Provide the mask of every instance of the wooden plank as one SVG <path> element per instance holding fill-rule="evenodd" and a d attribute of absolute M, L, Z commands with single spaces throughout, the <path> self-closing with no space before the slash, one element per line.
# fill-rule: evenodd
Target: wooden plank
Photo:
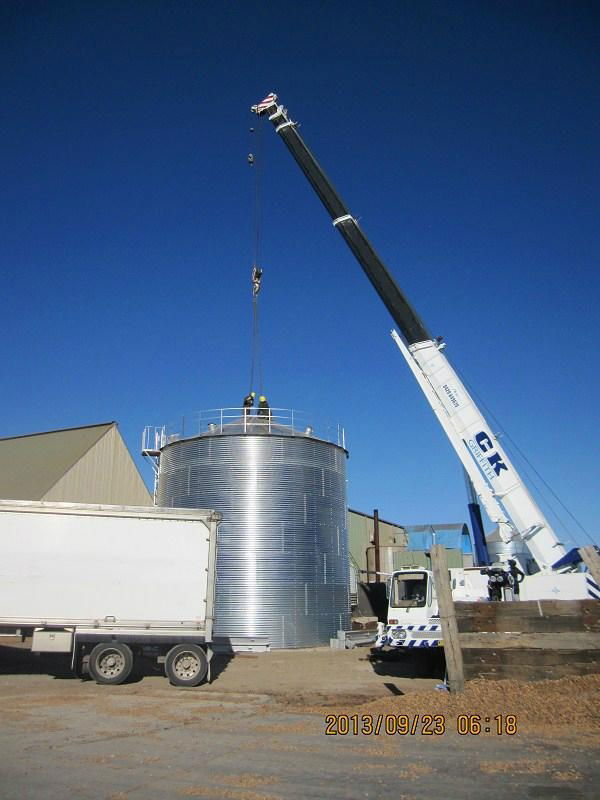
<path fill-rule="evenodd" d="M 517 619 L 513 616 L 507 616 L 503 614 L 499 614 L 496 620 L 496 631 L 508 631 L 537 632 L 541 633 L 544 632 L 567 633 L 573 631 L 584 632 L 584 623 L 582 617 L 558 616 L 548 617 L 532 616 L 522 617 Z"/>
<path fill-rule="evenodd" d="M 463 663 L 459 640 L 454 601 L 453 602 L 446 552 L 443 546 L 436 544 L 431 549 L 431 562 L 439 608 L 440 618 L 444 643 L 444 651 L 448 676 L 448 684 L 451 692 L 460 692 L 464 690 L 464 680 Z"/>
<path fill-rule="evenodd" d="M 579 552 L 584 562 L 588 568 L 595 583 L 600 587 L 600 556 L 593 545 L 579 548 Z"/>
<path fill-rule="evenodd" d="M 495 666 L 479 665 L 465 665 L 465 676 L 468 681 L 477 678 L 491 680 L 504 680 L 535 681 L 593 674 L 598 674 L 598 664 L 581 664 L 573 662 L 557 665 L 535 667 L 524 665 L 501 665 Z"/>
<path fill-rule="evenodd" d="M 600 634 L 596 633 L 570 631 L 565 633 L 545 632 L 539 633 L 509 632 L 491 632 L 459 633 L 459 639 L 463 652 L 469 648 L 473 649 L 480 648 L 489 649 L 524 648 L 586 650 L 600 650 Z"/>
<path fill-rule="evenodd" d="M 465 665 L 524 665 L 533 667 L 569 664 L 592 664 L 596 666 L 596 670 L 600 673 L 600 650 L 596 649 L 589 650 L 571 649 L 544 649 L 534 648 L 494 649 L 475 648 L 471 649 L 463 649 L 463 659 Z"/>
<path fill-rule="evenodd" d="M 545 616 L 551 616 L 555 614 L 563 616 L 565 615 L 580 616 L 585 608 L 595 607 L 597 610 L 600 606 L 600 601 L 576 600 L 558 600 L 542 599 L 516 603 L 513 605 L 525 605 L 529 607 L 541 607 L 542 611 Z"/>
<path fill-rule="evenodd" d="M 461 633 L 492 631 L 564 632 L 579 631 L 600 632 L 600 601 L 590 600 L 568 601 L 558 601 L 542 600 L 542 601 L 478 603 L 457 603 L 457 624 Z"/>
<path fill-rule="evenodd" d="M 600 622 L 590 622 L 584 617 L 577 618 L 573 617 L 524 617 L 519 619 L 500 615 L 496 619 L 486 620 L 478 618 L 458 620 L 457 623 L 460 634 L 483 632 L 519 632 L 542 633 L 596 632 L 600 631 Z"/>
<path fill-rule="evenodd" d="M 505 615 L 526 616 L 540 616 L 540 609 L 542 616 L 573 616 L 578 617 L 584 614 L 588 614 L 600 616 L 600 600 L 543 600 L 500 602 L 456 602 L 456 613 L 457 619 L 467 618 L 476 615 L 488 618 L 495 616 L 501 610 Z"/>

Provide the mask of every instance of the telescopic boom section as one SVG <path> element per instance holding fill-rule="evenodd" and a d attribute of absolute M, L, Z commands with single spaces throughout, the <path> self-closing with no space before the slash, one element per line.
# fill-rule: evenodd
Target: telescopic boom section
<path fill-rule="evenodd" d="M 420 386 L 469 476 L 491 520 L 497 523 L 500 536 L 507 543 L 517 536 L 526 542 L 541 571 L 548 572 L 565 556 L 565 549 L 509 459 L 506 453 L 443 351 L 444 345 L 439 339 L 432 339 L 414 310 L 393 279 L 298 133 L 285 108 L 277 103 L 277 95 L 271 94 L 251 109 L 255 113 L 268 117 L 316 192 L 396 323 L 403 336 L 393 331 L 392 335 Z"/>
<path fill-rule="evenodd" d="M 351 215 L 328 178 L 298 133 L 297 124 L 289 119 L 287 110 L 277 103 L 277 95 L 271 94 L 251 109 L 256 114 L 268 117 L 331 216 L 334 225 L 339 231 L 354 254 L 409 345 L 432 339 L 417 314 L 390 274 L 371 244 L 360 228 L 355 218 Z"/>

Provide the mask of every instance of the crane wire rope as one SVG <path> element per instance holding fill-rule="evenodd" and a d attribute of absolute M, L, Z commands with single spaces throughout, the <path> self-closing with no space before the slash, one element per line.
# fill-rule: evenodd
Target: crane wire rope
<path fill-rule="evenodd" d="M 588 539 L 591 543 L 596 544 L 593 538 L 587 530 L 574 515 L 536 468 L 498 418 L 485 402 L 482 397 L 466 379 L 459 369 L 453 364 L 454 369 L 468 390 L 477 400 L 480 405 L 502 433 L 530 470 L 530 480 L 543 498 L 543 493 L 531 476 L 531 471 L 560 506 Z M 575 543 L 575 539 L 569 527 L 552 506 L 546 498 L 545 503 L 551 513 L 559 523 L 569 538 Z"/>
<path fill-rule="evenodd" d="M 261 286 L 262 270 L 260 266 L 261 246 L 261 227 L 262 219 L 261 196 L 262 161 L 262 119 L 258 118 L 256 128 L 250 127 L 250 141 L 251 145 L 248 157 L 248 162 L 254 173 L 254 180 L 252 222 L 252 323 L 251 346 L 251 361 L 249 387 L 249 393 L 253 391 L 255 378 L 258 378 L 259 395 L 263 393 L 263 375 L 262 366 L 258 296 Z M 251 146 L 255 144 L 255 149 Z"/>
<path fill-rule="evenodd" d="M 546 512 L 552 516 L 569 539 L 575 544 L 575 540 L 568 525 L 544 495 L 544 491 L 538 481 L 548 490 L 559 504 L 583 531 L 589 537 L 588 532 L 583 528 L 529 459 L 519 446 L 498 417 L 486 403 L 482 396 L 465 378 L 458 369 L 454 368 L 471 395 L 476 399 L 485 412 L 487 417 L 496 425 L 498 438 L 505 438 L 524 463 L 520 468 L 525 475 L 529 484 L 534 488 L 538 496 L 538 501 L 541 501 L 546 508 Z"/>

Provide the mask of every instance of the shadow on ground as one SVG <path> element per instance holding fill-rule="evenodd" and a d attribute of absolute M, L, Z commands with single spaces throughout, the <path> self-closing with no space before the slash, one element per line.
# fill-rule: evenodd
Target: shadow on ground
<path fill-rule="evenodd" d="M 28 675 L 47 674 L 59 679 L 76 679 L 77 677 L 71 669 L 71 654 L 35 654 L 23 646 L 14 646 L 0 645 L 0 675 Z"/>
<path fill-rule="evenodd" d="M 372 648 L 367 658 L 376 674 L 382 676 L 387 676 L 399 678 L 432 678 L 443 680 L 446 670 L 443 649 L 423 652 L 423 649 L 417 652 L 398 650 L 388 651 Z"/>
<path fill-rule="evenodd" d="M 71 666 L 71 655 L 60 653 L 33 653 L 24 643 L 13 646 L 0 644 L 0 675 L 48 675 L 59 680 L 92 680 L 87 674 L 80 676 L 74 673 Z M 165 677 L 164 666 L 157 663 L 155 659 L 142 656 L 137 656 L 134 671 L 126 683 L 136 683 L 147 677 L 159 675 Z M 234 657 L 234 654 L 220 654 L 214 656 L 211 662 L 211 682 L 218 678 L 226 669 Z"/>

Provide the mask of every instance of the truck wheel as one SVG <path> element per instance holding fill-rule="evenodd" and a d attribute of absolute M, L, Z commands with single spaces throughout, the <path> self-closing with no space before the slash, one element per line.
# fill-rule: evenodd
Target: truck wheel
<path fill-rule="evenodd" d="M 123 683 L 130 676 L 133 666 L 133 654 L 128 645 L 116 642 L 97 644 L 90 653 L 89 662 L 89 673 L 97 683 L 114 685 Z"/>
<path fill-rule="evenodd" d="M 196 645 L 179 644 L 173 647 L 168 653 L 165 660 L 165 672 L 172 685 L 193 687 L 199 685 L 206 677 L 208 670 L 208 661 L 204 650 Z"/>

